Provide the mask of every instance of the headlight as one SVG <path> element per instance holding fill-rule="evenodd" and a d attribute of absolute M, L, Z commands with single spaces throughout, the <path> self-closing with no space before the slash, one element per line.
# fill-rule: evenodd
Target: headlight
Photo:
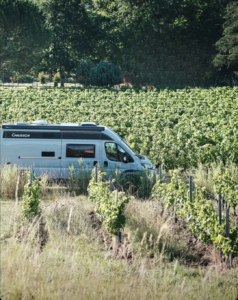
<path fill-rule="evenodd" d="M 146 163 L 141 163 L 142 166 L 147 169 L 154 169 L 154 166 L 150 164 Z"/>

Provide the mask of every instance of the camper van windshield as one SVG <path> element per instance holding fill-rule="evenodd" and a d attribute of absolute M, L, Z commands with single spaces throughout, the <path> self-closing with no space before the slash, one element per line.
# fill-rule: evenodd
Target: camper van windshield
<path fill-rule="evenodd" d="M 114 131 L 110 128 L 108 126 L 108 129 L 120 139 L 132 152 L 135 156 L 135 153 L 134 152 L 124 139 L 123 139 Z"/>
<path fill-rule="evenodd" d="M 131 150 L 134 155 L 136 154 L 134 152 L 124 139 L 121 139 L 122 142 Z"/>

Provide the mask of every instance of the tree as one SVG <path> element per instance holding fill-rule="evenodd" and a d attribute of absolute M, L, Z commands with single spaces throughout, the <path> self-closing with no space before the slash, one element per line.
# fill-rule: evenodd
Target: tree
<path fill-rule="evenodd" d="M 234 71 L 238 71 L 238 2 L 233 2 L 227 5 L 224 26 L 223 37 L 219 39 L 216 43 L 216 47 L 219 52 L 214 60 L 214 65 L 221 68 L 220 69 L 224 74 L 228 74 L 230 78 L 230 84 L 232 87 L 232 76 L 234 73 Z"/>
<path fill-rule="evenodd" d="M 92 61 L 88 59 L 84 60 L 82 60 L 76 69 L 76 76 L 80 83 L 85 84 L 90 84 L 90 75 L 91 69 L 95 67 Z"/>
<path fill-rule="evenodd" d="M 90 74 L 90 80 L 92 85 L 99 86 L 105 86 L 109 85 L 111 86 L 116 84 L 120 84 L 122 82 L 122 78 L 121 71 L 118 66 L 112 63 L 105 61 L 100 61 L 100 62 L 96 67 L 91 69 Z"/>
<path fill-rule="evenodd" d="M 94 52 L 97 42 L 103 35 L 103 30 L 99 19 L 82 0 L 50 0 L 42 3 L 43 8 L 49 25 L 53 33 L 53 41 L 46 54 L 43 61 L 43 67 L 49 72 L 60 72 L 61 83 L 62 87 L 65 76 L 70 74 L 82 59 L 88 58 Z"/>
<path fill-rule="evenodd" d="M 146 1 L 140 0 L 93 0 L 94 4 L 98 12 L 109 19 L 112 28 L 111 32 L 114 36 L 115 40 L 120 39 L 120 45 L 113 54 L 113 62 L 120 65 L 126 80 L 136 84 L 158 84 L 168 86 L 173 84 L 192 85 L 198 85 L 205 84 L 206 78 L 209 78 L 215 69 L 212 62 L 215 52 L 214 44 L 222 33 L 222 25 L 225 6 L 229 0 L 198 0 L 194 1 L 188 0 L 150 0 Z M 109 56 L 107 60 L 112 60 Z"/>
<path fill-rule="evenodd" d="M 31 1 L 23 0 L 0 0 L 0 18 L 1 22 L 0 33 L 0 73 L 4 75 L 19 74 L 26 74 L 33 68 L 37 68 L 42 58 L 44 49 L 49 46 L 51 36 L 50 32 L 45 25 L 45 19 L 42 13 L 39 9 L 38 6 Z"/>

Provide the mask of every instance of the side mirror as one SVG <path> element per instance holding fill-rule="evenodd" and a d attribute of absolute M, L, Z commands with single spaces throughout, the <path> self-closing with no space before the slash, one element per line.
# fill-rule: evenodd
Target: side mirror
<path fill-rule="evenodd" d="M 128 163 L 128 157 L 125 155 L 123 158 L 124 163 Z"/>

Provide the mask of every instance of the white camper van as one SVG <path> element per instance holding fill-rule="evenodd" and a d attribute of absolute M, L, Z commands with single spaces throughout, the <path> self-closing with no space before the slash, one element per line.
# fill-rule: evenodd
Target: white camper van
<path fill-rule="evenodd" d="M 152 163 L 144 156 L 135 154 L 125 142 L 112 130 L 105 126 L 98 126 L 94 123 L 90 122 L 84 122 L 79 125 L 74 123 L 52 124 L 47 124 L 47 122 L 42 120 L 38 120 L 30 124 L 25 123 L 3 124 L 0 128 L 0 165 L 9 164 L 16 165 L 20 169 L 27 169 L 32 166 L 37 177 L 41 177 L 45 172 L 50 178 L 65 179 L 69 177 L 69 166 L 76 163 L 81 157 L 86 168 L 91 171 L 98 162 L 107 173 L 118 168 L 124 173 L 132 173 L 143 168 L 154 169 Z"/>

